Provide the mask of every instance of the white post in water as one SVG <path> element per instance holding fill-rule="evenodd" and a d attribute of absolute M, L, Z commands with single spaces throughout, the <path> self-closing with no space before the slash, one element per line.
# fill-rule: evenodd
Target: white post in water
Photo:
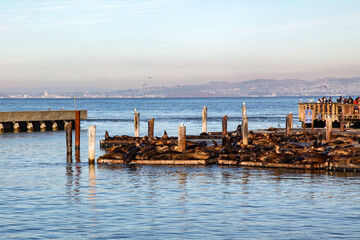
<path fill-rule="evenodd" d="M 89 128 L 89 164 L 94 164 L 95 162 L 95 144 L 96 130 L 96 126 L 92 125 L 90 125 Z"/>
<path fill-rule="evenodd" d="M 207 133 L 207 106 L 204 106 L 202 110 L 202 131 L 203 133 Z"/>
<path fill-rule="evenodd" d="M 182 122 L 178 128 L 178 151 L 181 152 L 186 150 L 186 127 Z"/>
<path fill-rule="evenodd" d="M 247 108 L 245 104 L 245 102 L 243 102 L 242 111 L 242 116 L 246 116 L 247 114 Z"/>
<path fill-rule="evenodd" d="M 139 116 L 140 118 L 140 113 L 138 113 L 136 107 L 134 110 L 134 137 L 139 137 L 140 135 L 140 123 Z"/>

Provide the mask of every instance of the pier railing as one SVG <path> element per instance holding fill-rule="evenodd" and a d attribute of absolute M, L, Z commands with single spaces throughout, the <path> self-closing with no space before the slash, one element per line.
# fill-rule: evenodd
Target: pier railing
<path fill-rule="evenodd" d="M 298 109 L 299 121 L 305 123 L 305 110 L 310 109 L 312 110 L 312 119 L 314 120 L 325 121 L 326 118 L 329 117 L 331 118 L 332 122 L 340 122 L 340 118 L 341 112 L 343 112 L 345 123 L 353 124 L 360 121 L 360 114 L 359 107 L 360 109 L 360 104 L 353 104 L 331 103 L 298 103 Z"/>

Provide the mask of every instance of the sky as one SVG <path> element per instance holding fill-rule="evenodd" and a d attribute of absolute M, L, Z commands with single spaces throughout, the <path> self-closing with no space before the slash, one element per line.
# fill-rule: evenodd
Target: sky
<path fill-rule="evenodd" d="M 0 89 L 12 88 L 67 87 L 92 87 L 102 89 L 116 89 L 139 88 L 145 83 L 149 86 L 168 86 L 206 83 L 212 81 L 223 81 L 234 82 L 261 78 L 272 79 L 294 79 L 313 80 L 326 77 L 360 77 L 360 1 L 354 0 L 202 0 L 0 0 Z"/>

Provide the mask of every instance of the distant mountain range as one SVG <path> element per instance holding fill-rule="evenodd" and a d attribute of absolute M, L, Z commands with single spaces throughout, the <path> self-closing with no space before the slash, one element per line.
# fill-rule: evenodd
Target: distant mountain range
<path fill-rule="evenodd" d="M 256 97 L 293 96 L 360 96 L 360 77 L 352 78 L 325 78 L 312 81 L 293 79 L 276 80 L 272 79 L 257 79 L 248 81 L 236 82 L 210 82 L 206 84 L 190 85 L 181 85 L 169 87 L 151 87 L 147 86 L 137 89 L 115 90 L 102 90 L 91 88 L 63 89 L 47 89 L 41 88 L 29 90 L 30 89 L 6 89 L 0 90 L 0 97 L 94 97 L 120 97 L 125 98 L 156 97 L 163 98 L 186 97 Z"/>

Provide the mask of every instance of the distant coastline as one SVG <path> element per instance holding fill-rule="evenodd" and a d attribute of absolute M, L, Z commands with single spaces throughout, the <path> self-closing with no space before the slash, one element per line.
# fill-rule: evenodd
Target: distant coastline
<path fill-rule="evenodd" d="M 355 77 L 351 78 L 327 78 L 310 81 L 294 79 L 277 80 L 269 79 L 257 79 L 248 81 L 236 82 L 210 82 L 206 84 L 194 85 L 187 85 L 168 87 L 154 87 L 148 86 L 136 89 L 114 90 L 104 90 L 88 89 L 85 87 L 82 89 L 77 88 L 77 90 L 52 88 L 46 89 L 42 88 L 32 89 L 0 89 L 0 98 L 93 98 L 192 98 L 235 97 L 300 97 L 323 96 L 354 96 L 359 94 L 358 89 L 360 85 L 360 77 Z"/>

